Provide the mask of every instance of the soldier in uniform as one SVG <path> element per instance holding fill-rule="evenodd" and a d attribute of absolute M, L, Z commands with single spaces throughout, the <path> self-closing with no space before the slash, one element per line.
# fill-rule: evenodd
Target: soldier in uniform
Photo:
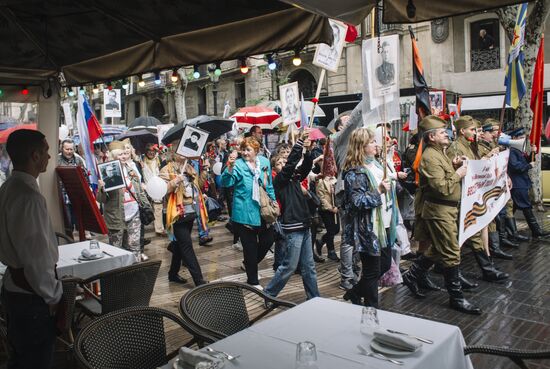
<path fill-rule="evenodd" d="M 459 158 L 473 160 L 479 159 L 472 149 L 473 144 L 476 140 L 477 123 L 471 116 L 462 116 L 454 122 L 458 139 L 450 145 L 447 151 L 447 156 L 452 160 Z M 466 241 L 474 253 L 475 258 L 479 266 L 482 271 L 483 279 L 490 282 L 500 281 L 507 279 L 509 275 L 496 269 L 490 257 L 485 249 L 480 232 L 479 232 Z"/>
<path fill-rule="evenodd" d="M 419 124 L 424 134 L 424 141 L 426 148 L 423 152 L 419 170 L 419 187 L 421 188 L 423 200 L 421 217 L 424 230 L 423 235 L 429 235 L 431 243 L 428 249 L 415 260 L 408 271 L 403 274 L 403 283 L 418 297 L 425 297 L 421 291 L 420 283 L 425 278 L 434 262 L 440 262 L 443 266 L 443 273 L 447 290 L 450 298 L 449 302 L 451 307 L 461 312 L 472 314 L 481 314 L 481 310 L 466 300 L 463 294 L 460 278 L 460 248 L 458 244 L 458 227 L 459 205 L 461 198 L 461 179 L 466 175 L 466 163 L 459 159 L 451 161 L 444 151 L 450 144 L 445 121 L 438 117 L 432 115 L 424 118 Z"/>
<path fill-rule="evenodd" d="M 508 165 L 508 174 L 512 181 L 512 187 L 511 194 L 514 205 L 514 209 L 522 210 L 529 227 L 532 233 L 532 238 L 537 239 L 543 238 L 550 235 L 550 232 L 545 232 L 538 223 L 537 219 L 533 212 L 532 206 L 528 194 L 529 188 L 533 187 L 528 173 L 530 169 L 534 167 L 535 163 L 534 161 L 529 162 L 525 153 L 511 145 L 510 150 L 510 155 Z M 508 133 L 513 139 L 521 139 L 525 140 L 524 128 L 520 128 Z"/>
<path fill-rule="evenodd" d="M 478 141 L 478 153 L 481 158 L 489 158 L 493 155 L 498 154 L 499 150 L 494 139 L 493 131 L 494 129 L 493 123 L 486 121 L 481 130 Z M 496 222 L 497 216 L 488 226 L 488 234 L 489 248 L 490 252 L 493 257 L 508 260 L 512 260 L 513 256 L 500 248 L 501 244 Z"/>

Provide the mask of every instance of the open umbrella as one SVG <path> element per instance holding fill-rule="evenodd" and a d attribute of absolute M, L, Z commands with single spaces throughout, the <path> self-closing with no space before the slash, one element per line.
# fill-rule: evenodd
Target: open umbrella
<path fill-rule="evenodd" d="M 282 112 L 281 104 L 280 100 L 275 100 L 271 101 L 265 101 L 258 104 L 260 106 L 264 106 L 272 109 L 279 113 Z M 313 108 L 313 102 L 309 101 L 304 101 L 304 107 L 306 111 L 306 115 L 309 117 Z M 315 108 L 314 117 L 324 117 L 326 116 L 324 112 L 320 106 L 316 104 Z"/>
<path fill-rule="evenodd" d="M 37 130 L 37 124 L 22 124 L 20 125 L 14 126 L 0 132 L 0 144 L 4 144 L 7 142 L 9 135 L 15 131 L 22 129 Z"/>
<path fill-rule="evenodd" d="M 162 124 L 157 118 L 150 116 L 141 116 L 137 118 L 129 125 L 129 130 L 136 130 L 143 129 L 147 128 L 155 131 L 156 133 L 156 126 Z"/>
<path fill-rule="evenodd" d="M 263 129 L 272 129 L 281 122 L 276 120 L 281 116 L 275 112 L 272 108 L 261 106 L 251 106 L 249 107 L 244 107 L 238 110 L 231 118 L 236 120 L 240 127 L 247 128 L 254 126 L 258 126 Z"/>
<path fill-rule="evenodd" d="M 313 141 L 318 140 L 324 138 L 326 138 L 326 135 L 322 133 L 320 129 L 318 128 L 312 128 L 309 134 L 309 139 Z"/>
<path fill-rule="evenodd" d="M 183 136 L 186 124 L 203 130 L 209 132 L 208 141 L 211 141 L 232 130 L 233 120 L 210 116 L 202 115 L 194 118 L 183 121 L 177 124 L 169 130 L 166 133 L 162 140 L 163 144 L 168 144 L 179 139 Z"/>
<path fill-rule="evenodd" d="M 149 143 L 156 144 L 158 143 L 158 139 L 156 134 L 152 133 L 146 129 L 142 129 L 138 130 L 134 130 L 128 131 L 117 137 L 117 140 L 123 140 L 129 138 L 132 145 L 139 153 L 145 153 L 145 146 Z"/>

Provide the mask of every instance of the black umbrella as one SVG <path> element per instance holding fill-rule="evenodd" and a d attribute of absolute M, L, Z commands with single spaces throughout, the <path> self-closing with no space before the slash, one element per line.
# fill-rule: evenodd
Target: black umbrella
<path fill-rule="evenodd" d="M 129 138 L 134 148 L 141 153 L 145 153 L 145 146 L 149 143 L 158 144 L 158 140 L 157 135 L 145 129 L 138 129 L 140 130 L 128 131 L 117 137 L 117 140 L 123 140 Z"/>
<path fill-rule="evenodd" d="M 151 116 L 141 116 L 137 118 L 129 125 L 129 129 L 140 129 L 149 127 L 157 129 L 155 128 L 157 127 L 155 126 L 163 124 L 156 118 Z"/>
<path fill-rule="evenodd" d="M 211 141 L 232 130 L 233 120 L 225 119 L 212 116 L 201 115 L 194 118 L 186 120 L 177 124 L 169 130 L 166 133 L 162 140 L 163 144 L 168 144 L 179 139 L 183 136 L 186 124 L 203 130 L 209 132 L 208 141 Z"/>

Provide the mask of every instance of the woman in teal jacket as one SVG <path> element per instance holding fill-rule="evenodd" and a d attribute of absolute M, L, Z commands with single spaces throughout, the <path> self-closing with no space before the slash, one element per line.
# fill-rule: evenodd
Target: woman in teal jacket
<path fill-rule="evenodd" d="M 261 262 L 274 242 L 274 232 L 271 224 L 267 224 L 261 219 L 260 208 L 259 185 L 263 186 L 270 197 L 275 201 L 275 194 L 273 189 L 270 164 L 268 159 L 258 154 L 260 147 L 259 141 L 252 137 L 245 138 L 240 146 L 242 158 L 238 159 L 230 158 L 227 163 L 227 167 L 222 174 L 221 181 L 223 187 L 234 187 L 233 196 L 233 203 L 231 219 L 243 245 L 244 263 L 247 275 L 247 283 L 261 289 L 258 279 L 258 263 Z"/>

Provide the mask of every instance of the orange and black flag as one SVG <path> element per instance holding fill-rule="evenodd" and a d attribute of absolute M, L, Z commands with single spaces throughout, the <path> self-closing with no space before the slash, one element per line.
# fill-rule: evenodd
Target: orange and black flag
<path fill-rule="evenodd" d="M 422 62 L 420 56 L 416 42 L 415 36 L 411 27 L 409 25 L 409 30 L 412 42 L 413 64 L 413 82 L 416 98 L 416 111 L 420 119 L 421 119 L 430 114 L 431 110 L 429 96 L 429 91 L 428 86 L 424 77 Z"/>

